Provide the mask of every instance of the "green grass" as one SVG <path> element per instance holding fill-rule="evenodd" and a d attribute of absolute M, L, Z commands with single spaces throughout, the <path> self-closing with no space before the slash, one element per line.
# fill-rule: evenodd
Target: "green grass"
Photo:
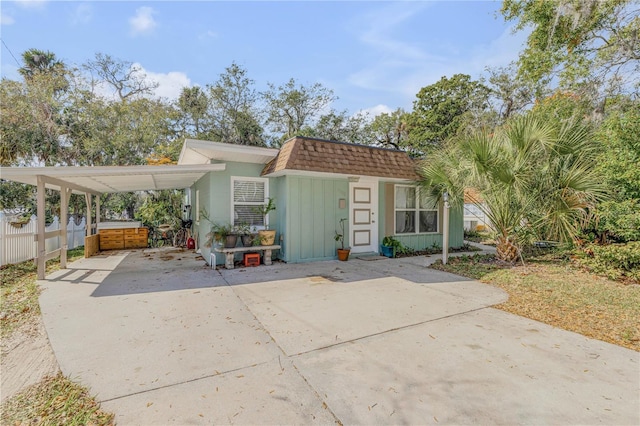
<path fill-rule="evenodd" d="M 640 317 L 640 285 L 628 285 L 595 275 L 576 266 L 570 261 L 567 253 L 556 252 L 528 260 L 525 266 L 519 265 L 514 266 L 497 261 L 491 256 L 465 256 L 458 258 L 450 258 L 447 266 L 437 261 L 433 268 L 473 278 L 500 288 L 509 293 L 509 300 L 496 308 L 591 337 L 635 350 L 640 352 L 640 329 L 637 322 Z"/>
<path fill-rule="evenodd" d="M 86 388 L 72 382 L 59 373 L 55 376 L 46 377 L 43 381 L 29 387 L 3 404 L 0 419 L 1 425 L 114 425 L 114 414 L 103 412 L 93 397 L 88 394 Z"/>
<path fill-rule="evenodd" d="M 98 403 L 88 393 L 87 389 L 74 383 L 59 373 L 55 376 L 50 376 L 24 390 L 3 403 L 0 410 L 0 424 L 5 425 L 109 425 L 113 424 L 113 414 L 101 411 Z M 36 322 L 40 314 L 38 299 L 40 292 L 36 279 L 37 268 L 32 260 L 17 264 L 7 265 L 1 269 L 0 329 L 2 338 L 7 338 L 24 326 Z M 84 256 L 83 248 L 68 250 L 68 262 L 74 261 Z M 59 269 L 59 262 L 55 259 L 47 262 L 46 272 L 49 273 Z"/>

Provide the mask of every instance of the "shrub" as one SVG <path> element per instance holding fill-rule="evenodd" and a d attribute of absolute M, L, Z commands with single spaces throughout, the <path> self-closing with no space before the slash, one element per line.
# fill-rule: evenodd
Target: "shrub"
<path fill-rule="evenodd" d="M 595 273 L 602 274 L 613 280 L 618 280 L 626 278 L 636 282 L 640 282 L 640 242 L 631 242 L 626 244 L 594 245 L 587 246 L 582 252 L 578 259 L 579 263 L 587 267 Z"/>
<path fill-rule="evenodd" d="M 604 202 L 598 208 L 598 214 L 599 218 L 597 228 L 600 233 L 612 237 L 619 242 L 640 241 L 640 200 L 634 199 L 628 199 L 620 202 Z"/>

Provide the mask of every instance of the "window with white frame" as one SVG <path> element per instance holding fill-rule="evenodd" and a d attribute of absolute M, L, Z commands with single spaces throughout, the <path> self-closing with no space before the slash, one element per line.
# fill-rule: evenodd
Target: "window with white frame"
<path fill-rule="evenodd" d="M 263 216 L 256 209 L 265 204 L 268 198 L 268 179 L 262 178 L 253 178 L 239 177 L 237 178 L 232 178 L 232 206 L 233 224 L 238 225 L 245 224 L 251 227 L 264 228 L 265 225 Z"/>
<path fill-rule="evenodd" d="M 426 198 L 420 196 L 420 189 L 414 186 L 402 185 L 395 185 L 395 234 L 433 233 L 438 232 L 438 210 L 436 206 L 427 202 Z"/>

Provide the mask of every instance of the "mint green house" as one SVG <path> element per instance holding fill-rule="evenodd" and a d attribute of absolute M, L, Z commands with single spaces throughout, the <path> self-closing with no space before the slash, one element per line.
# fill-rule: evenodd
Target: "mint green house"
<path fill-rule="evenodd" d="M 276 254 L 279 259 L 291 263 L 336 259 L 337 242 L 333 239 L 340 220 L 345 217 L 345 246 L 350 246 L 352 256 L 362 253 L 378 253 L 383 236 L 392 235 L 406 246 L 419 250 L 427 247 L 442 246 L 443 205 L 425 205 L 416 186 L 415 162 L 405 153 L 401 151 L 302 137 L 295 137 L 285 142 L 280 150 L 187 139 L 182 148 L 179 164 L 220 164 L 220 169 L 206 174 L 188 189 L 187 201 L 192 207 L 195 234 L 204 258 L 208 260 L 211 249 L 204 246 L 205 237 L 211 226 L 200 214 L 205 211 L 212 222 L 237 224 L 246 223 L 258 230 L 264 228 L 263 218 L 255 212 L 255 206 L 262 204 L 269 198 L 275 199 L 276 209 L 268 216 L 268 227 L 277 231 L 276 242 L 283 248 Z M 451 209 L 449 225 L 449 247 L 460 247 L 463 243 L 463 211 Z"/>

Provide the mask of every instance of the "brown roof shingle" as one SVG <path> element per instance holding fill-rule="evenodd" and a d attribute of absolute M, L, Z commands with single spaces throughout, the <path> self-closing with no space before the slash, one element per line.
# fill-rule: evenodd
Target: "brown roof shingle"
<path fill-rule="evenodd" d="M 418 178 L 415 171 L 416 163 L 403 151 L 388 149 L 297 136 L 285 142 L 277 156 L 265 166 L 262 172 L 262 176 L 286 170 L 297 170 L 352 175 L 383 177 L 413 180 Z"/>

